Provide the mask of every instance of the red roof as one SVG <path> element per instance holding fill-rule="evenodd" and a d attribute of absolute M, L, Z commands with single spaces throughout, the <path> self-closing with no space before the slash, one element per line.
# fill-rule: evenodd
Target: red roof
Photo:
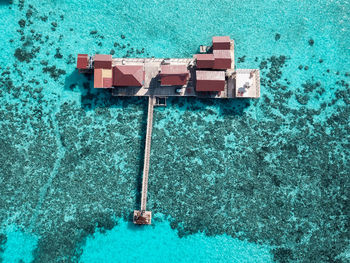
<path fill-rule="evenodd" d="M 196 91 L 200 92 L 209 91 L 224 91 L 225 85 L 225 72 L 223 71 L 203 71 L 197 70 L 196 73 Z"/>
<path fill-rule="evenodd" d="M 96 54 L 94 57 L 94 68 L 100 68 L 111 69 L 112 67 L 112 55 L 110 55 Z"/>
<path fill-rule="evenodd" d="M 106 88 L 111 88 L 112 86 L 112 78 L 104 78 L 103 81 L 103 86 Z"/>
<path fill-rule="evenodd" d="M 186 84 L 189 78 L 189 72 L 187 68 L 187 65 L 183 64 L 184 65 L 162 65 L 160 74 L 161 80 L 161 85 L 165 85 L 170 86 L 174 85 L 177 86 L 177 85 L 182 86 Z"/>
<path fill-rule="evenodd" d="M 102 72 L 102 69 L 95 69 L 94 72 L 94 88 L 103 88 Z"/>
<path fill-rule="evenodd" d="M 94 69 L 94 88 L 111 88 L 112 86 L 112 70 L 110 69 Z"/>
<path fill-rule="evenodd" d="M 214 55 L 212 54 L 197 54 L 196 57 L 196 64 L 197 68 L 213 68 L 214 64 Z"/>
<path fill-rule="evenodd" d="M 181 65 L 161 65 L 161 71 L 160 75 L 162 76 L 169 75 L 184 75 L 189 74 L 187 67 L 187 65 L 183 64 Z"/>
<path fill-rule="evenodd" d="M 213 50 L 214 58 L 214 69 L 230 69 L 231 67 L 231 54 L 230 50 Z"/>
<path fill-rule="evenodd" d="M 162 76 L 161 79 L 161 85 L 166 86 L 182 86 L 186 84 L 188 79 L 188 75 L 175 75 L 173 76 Z"/>
<path fill-rule="evenodd" d="M 143 65 L 118 65 L 114 67 L 113 68 L 113 86 L 143 86 L 144 82 L 145 74 Z"/>
<path fill-rule="evenodd" d="M 86 69 L 88 66 L 89 57 L 88 54 L 78 54 L 77 63 L 77 68 L 80 69 Z"/>
<path fill-rule="evenodd" d="M 220 50 L 229 50 L 230 48 L 230 37 L 228 36 L 214 36 L 212 39 L 213 45 L 213 49 L 215 50 L 219 49 Z"/>

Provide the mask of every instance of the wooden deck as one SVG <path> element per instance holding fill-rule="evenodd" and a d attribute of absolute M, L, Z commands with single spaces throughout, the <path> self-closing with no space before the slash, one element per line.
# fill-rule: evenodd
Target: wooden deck
<path fill-rule="evenodd" d="M 152 214 L 150 211 L 145 211 L 143 212 L 139 210 L 134 210 L 133 220 L 134 224 L 141 225 L 147 225 L 151 224 Z"/>
<path fill-rule="evenodd" d="M 259 98 L 260 96 L 260 73 L 258 69 L 238 69 L 235 74 L 235 92 L 234 96 L 237 98 Z M 244 91 L 243 93 L 240 91 Z"/>
<path fill-rule="evenodd" d="M 155 98 L 152 96 L 149 97 L 148 110 L 148 117 L 147 124 L 146 137 L 145 144 L 144 163 L 143 174 L 142 191 L 141 206 L 141 210 L 144 211 L 146 210 L 147 197 L 148 183 L 149 168 L 150 160 L 151 140 L 152 135 L 153 117 L 153 110 L 155 102 Z"/>
<path fill-rule="evenodd" d="M 148 184 L 148 180 L 150 160 L 151 140 L 152 136 L 153 118 L 153 111 L 156 100 L 155 96 L 149 96 L 148 111 L 147 127 L 146 132 L 145 146 L 144 159 L 143 176 L 142 187 L 141 202 L 141 206 L 140 210 L 134 210 L 134 224 L 151 224 L 151 212 L 146 210 L 147 200 Z"/>

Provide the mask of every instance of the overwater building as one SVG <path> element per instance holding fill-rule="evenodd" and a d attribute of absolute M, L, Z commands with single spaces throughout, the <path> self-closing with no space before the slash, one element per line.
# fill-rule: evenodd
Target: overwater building
<path fill-rule="evenodd" d="M 212 40 L 212 47 L 201 46 L 202 53 L 194 55 L 193 58 L 171 58 L 167 59 L 155 58 L 114 58 L 110 55 L 98 54 L 94 56 L 90 56 L 86 54 L 78 54 L 77 67 L 81 73 L 94 73 L 94 88 L 106 88 L 111 90 L 113 96 L 153 96 L 165 99 L 172 96 L 197 97 L 204 98 L 256 98 L 260 97 L 260 78 L 258 69 L 235 69 L 234 56 L 234 41 L 227 36 L 215 36 Z"/>

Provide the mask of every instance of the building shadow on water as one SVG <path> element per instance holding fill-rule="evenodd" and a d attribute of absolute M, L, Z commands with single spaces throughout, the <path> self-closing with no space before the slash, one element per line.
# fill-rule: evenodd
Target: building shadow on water
<path fill-rule="evenodd" d="M 112 96 L 110 89 L 105 89 L 101 88 L 97 89 L 93 87 L 93 74 L 82 74 L 77 71 L 79 70 L 73 70 L 65 79 L 64 89 L 67 91 L 79 92 L 80 94 L 81 107 L 87 111 L 93 111 L 97 108 L 107 108 L 111 107 L 116 108 L 124 108 L 129 105 L 146 103 L 146 98 L 134 97 L 118 97 Z M 147 107 L 145 109 L 147 112 Z"/>
<path fill-rule="evenodd" d="M 181 109 L 186 111 L 195 112 L 199 112 L 197 113 L 203 112 L 213 107 L 217 109 L 220 115 L 242 116 L 245 110 L 252 104 L 250 99 L 219 99 L 199 98 L 189 97 L 187 98 L 168 98 L 167 101 L 168 106 Z"/>
<path fill-rule="evenodd" d="M 134 104 L 146 104 L 145 109 L 146 115 L 144 116 L 147 120 L 147 98 L 139 97 L 118 97 L 112 96 L 110 89 L 95 89 L 93 86 L 93 74 L 81 74 L 75 69 L 72 73 L 65 78 L 65 90 L 69 91 L 80 92 L 81 96 L 81 107 L 85 110 L 95 110 L 96 108 L 117 107 L 125 107 Z M 173 97 L 175 98 L 167 98 L 169 106 L 179 105 L 180 108 L 195 112 L 196 111 L 201 111 L 213 106 L 218 108 L 220 114 L 225 115 L 242 115 L 245 109 L 251 105 L 251 99 L 213 99 L 189 97 L 183 98 Z"/>
<path fill-rule="evenodd" d="M 109 105 L 113 99 L 111 95 L 109 90 L 103 89 L 93 89 L 93 78 L 92 74 L 80 74 L 77 70 L 73 70 L 65 79 L 65 90 L 75 92 L 79 91 L 81 98 L 81 107 L 85 110 L 93 110 L 98 107 L 106 104 L 105 106 Z"/>

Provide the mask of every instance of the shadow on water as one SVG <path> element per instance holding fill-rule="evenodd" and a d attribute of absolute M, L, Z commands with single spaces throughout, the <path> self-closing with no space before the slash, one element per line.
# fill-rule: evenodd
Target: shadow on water
<path fill-rule="evenodd" d="M 65 78 L 65 89 L 71 91 L 79 91 L 81 94 L 81 105 L 84 110 L 95 110 L 96 108 L 115 107 L 125 107 L 128 105 L 136 103 L 140 103 L 141 100 L 145 105 L 145 112 L 144 119 L 147 120 L 147 103 L 143 97 L 115 97 L 111 95 L 111 89 L 97 89 L 93 88 L 93 74 L 80 74 L 77 69 Z M 190 97 L 188 98 L 167 98 L 170 104 L 178 105 L 180 107 L 190 111 L 201 111 L 206 109 L 211 106 L 217 106 L 221 115 L 242 115 L 245 109 L 251 105 L 251 99 L 216 99 L 194 98 Z"/>
<path fill-rule="evenodd" d="M 182 110 L 193 112 L 202 112 L 213 106 L 218 109 L 220 115 L 242 116 L 246 108 L 247 108 L 252 104 L 250 99 L 218 99 L 196 98 L 191 97 L 187 98 L 168 98 L 167 101 L 168 106 L 172 106 L 175 108 L 179 108 Z"/>
<path fill-rule="evenodd" d="M 111 107 L 116 108 L 124 108 L 129 105 L 136 104 L 145 103 L 145 98 L 135 97 L 116 97 L 112 96 L 110 89 L 95 89 L 93 86 L 93 74 L 82 74 L 77 71 L 79 70 L 74 70 L 65 78 L 65 82 L 64 89 L 68 91 L 79 92 L 81 97 L 81 106 L 84 110 L 89 111 L 93 111 L 97 108 L 107 108 Z"/>
<path fill-rule="evenodd" d="M 109 106 L 112 102 L 113 98 L 111 95 L 109 90 L 105 89 L 93 89 L 93 78 L 92 74 L 80 74 L 77 69 L 72 72 L 65 79 L 65 89 L 71 91 L 75 91 L 73 92 L 79 91 L 81 95 L 81 105 L 84 110 L 93 110 L 98 107 Z"/>

